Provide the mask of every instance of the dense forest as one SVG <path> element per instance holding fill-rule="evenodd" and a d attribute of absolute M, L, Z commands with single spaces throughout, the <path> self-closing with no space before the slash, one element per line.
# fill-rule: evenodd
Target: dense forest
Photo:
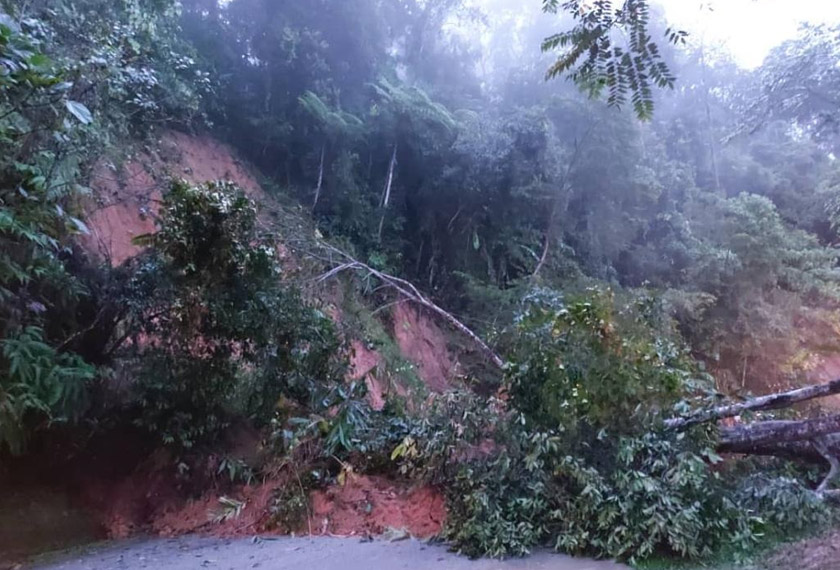
<path fill-rule="evenodd" d="M 354 473 L 373 473 L 431 484 L 446 496 L 445 539 L 468 556 L 518 556 L 545 545 L 570 553 L 638 561 L 654 556 L 701 559 L 725 551 L 748 555 L 761 539 L 821 528 L 836 522 L 829 471 L 840 423 L 834 415 L 814 419 L 815 409 L 740 414 L 757 424 L 674 423 L 701 410 L 814 383 L 821 362 L 840 353 L 840 270 L 836 246 L 840 221 L 838 150 L 840 28 L 814 24 L 773 50 L 757 70 L 742 69 L 727 52 L 670 26 L 663 10 L 642 0 L 581 2 L 484 0 L 0 0 L 0 465 L 10 466 L 54 441 L 94 442 L 105 434 L 138 433 L 149 448 L 171 448 L 174 470 L 199 465 L 233 426 L 246 422 L 265 436 L 260 462 L 230 461 L 220 467 L 244 482 L 283 466 L 296 472 L 295 484 L 278 488 L 271 523 L 294 531 L 306 516 L 307 489 L 338 483 Z M 230 145 L 258 176 L 264 201 L 223 179 L 196 185 L 173 177 L 148 215 L 156 230 L 134 238 L 139 253 L 113 264 L 85 247 L 97 167 L 122 164 L 153 146 L 164 130 L 209 135 Z M 464 366 L 446 391 L 425 389 L 401 357 L 389 358 L 387 307 L 407 298 L 440 321 Z M 413 386 L 375 410 L 348 372 L 356 339 L 383 354 L 392 381 Z M 796 461 L 719 455 L 723 450 L 793 457 Z M 807 431 L 798 437 L 775 432 L 769 447 L 780 419 Z"/>

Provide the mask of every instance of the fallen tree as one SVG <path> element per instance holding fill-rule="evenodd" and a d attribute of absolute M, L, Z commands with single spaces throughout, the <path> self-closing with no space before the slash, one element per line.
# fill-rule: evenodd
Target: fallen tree
<path fill-rule="evenodd" d="M 719 428 L 718 452 L 771 456 L 814 462 L 826 462 L 829 466 L 829 472 L 816 490 L 821 495 L 836 497 L 840 492 L 828 490 L 830 485 L 840 472 L 840 414 L 802 420 L 782 420 L 762 421 Z M 766 395 L 740 402 L 697 411 L 685 417 L 669 419 L 665 423 L 668 428 L 679 429 L 703 423 L 737 416 L 744 412 L 783 409 L 799 403 L 840 393 L 840 378 L 825 384 L 810 386 L 786 392 Z"/>
<path fill-rule="evenodd" d="M 762 421 L 749 424 L 744 424 L 720 429 L 720 449 L 725 451 L 739 447 L 743 448 L 768 444 L 776 444 L 801 441 L 811 441 L 828 435 L 840 433 L 840 414 L 806 420 L 792 421 Z"/>
<path fill-rule="evenodd" d="M 730 404 L 710 409 L 700 410 L 685 417 L 668 419 L 665 423 L 668 428 L 678 429 L 714 420 L 737 416 L 747 411 L 762 411 L 787 408 L 795 404 L 836 394 L 840 394 L 840 378 L 825 384 L 810 386 L 782 393 L 776 393 L 750 399 L 740 403 Z"/>
<path fill-rule="evenodd" d="M 347 253 L 327 244 L 321 244 L 326 250 L 337 257 L 338 263 L 330 270 L 316 278 L 315 282 L 323 282 L 345 271 L 352 270 L 359 270 L 375 278 L 385 286 L 392 289 L 404 298 L 417 304 L 433 312 L 472 341 L 494 366 L 500 369 L 504 367 L 504 361 L 489 345 L 467 326 L 451 314 L 436 304 L 418 290 L 413 284 L 406 280 L 377 270 L 355 259 Z"/>

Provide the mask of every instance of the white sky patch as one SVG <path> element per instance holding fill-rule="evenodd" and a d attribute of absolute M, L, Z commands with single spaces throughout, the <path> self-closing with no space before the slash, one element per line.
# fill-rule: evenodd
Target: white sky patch
<path fill-rule="evenodd" d="M 667 19 L 675 26 L 691 33 L 695 41 L 704 41 L 710 44 L 720 44 L 731 53 L 735 61 L 743 67 L 752 68 L 759 66 L 772 48 L 786 40 L 795 36 L 801 24 L 807 22 L 815 24 L 819 23 L 840 24 L 840 0 L 657 0 L 664 6 Z"/>

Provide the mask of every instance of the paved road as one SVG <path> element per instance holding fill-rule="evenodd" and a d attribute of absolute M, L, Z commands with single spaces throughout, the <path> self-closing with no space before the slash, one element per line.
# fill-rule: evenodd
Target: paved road
<path fill-rule="evenodd" d="M 357 539 L 310 538 L 285 538 L 265 540 L 227 540 L 199 538 L 137 540 L 112 544 L 74 553 L 64 558 L 34 565 L 36 570 L 252 570 L 549 570 L 619 570 L 627 567 L 612 563 L 581 560 L 548 553 L 540 553 L 528 558 L 503 561 L 489 560 L 472 561 L 448 552 L 445 547 L 413 541 L 363 543 Z"/>

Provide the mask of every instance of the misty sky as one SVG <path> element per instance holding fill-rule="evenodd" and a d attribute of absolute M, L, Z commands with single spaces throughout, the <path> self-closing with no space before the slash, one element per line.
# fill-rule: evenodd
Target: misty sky
<path fill-rule="evenodd" d="M 840 23 L 840 1 L 835 0 L 658 0 L 665 8 L 668 19 L 676 26 L 686 29 L 696 38 L 703 38 L 710 43 L 723 43 L 741 66 L 753 68 L 759 65 L 772 47 L 795 35 L 800 24 L 806 21 L 814 23 L 822 22 Z"/>

